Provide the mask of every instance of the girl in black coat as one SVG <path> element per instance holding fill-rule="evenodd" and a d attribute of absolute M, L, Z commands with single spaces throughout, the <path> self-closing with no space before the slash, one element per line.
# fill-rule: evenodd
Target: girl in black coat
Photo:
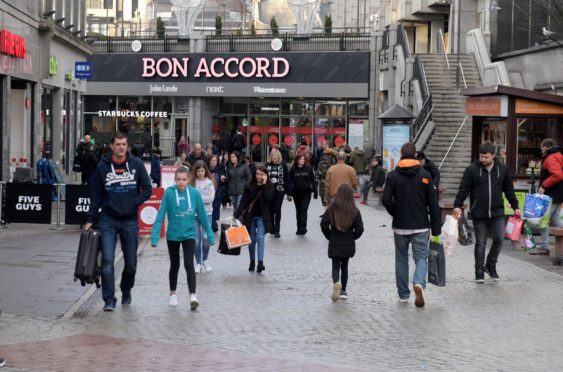
<path fill-rule="evenodd" d="M 250 262 L 249 271 L 254 271 L 255 267 L 256 253 L 255 247 L 258 245 L 258 265 L 255 270 L 260 274 L 265 269 L 264 262 L 265 238 L 265 234 L 272 231 L 272 221 L 270 208 L 273 202 L 273 190 L 272 185 L 268 177 L 268 173 L 265 166 L 261 165 L 256 168 L 255 175 L 245 188 L 239 205 L 234 214 L 235 218 L 240 219 L 243 224 L 247 227 L 251 238 L 251 243 L 249 246 Z"/>
<path fill-rule="evenodd" d="M 322 217 L 321 224 L 321 229 L 325 237 L 329 240 L 328 255 L 332 260 L 332 266 L 333 288 L 331 299 L 335 302 L 341 299 L 347 299 L 347 294 L 346 289 L 348 277 L 348 266 L 349 258 L 355 256 L 355 242 L 362 234 L 364 230 L 361 214 L 355 205 L 353 189 L 347 184 L 342 184 Z M 341 273 L 341 281 L 338 279 Z"/>

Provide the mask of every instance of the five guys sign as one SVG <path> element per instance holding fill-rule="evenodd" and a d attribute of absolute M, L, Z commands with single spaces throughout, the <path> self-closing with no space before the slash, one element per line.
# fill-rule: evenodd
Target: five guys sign
<path fill-rule="evenodd" d="M 18 35 L 14 34 L 9 31 L 4 29 L 0 31 L 0 53 L 6 54 L 11 56 L 24 59 L 27 54 L 27 50 L 26 39 Z"/>

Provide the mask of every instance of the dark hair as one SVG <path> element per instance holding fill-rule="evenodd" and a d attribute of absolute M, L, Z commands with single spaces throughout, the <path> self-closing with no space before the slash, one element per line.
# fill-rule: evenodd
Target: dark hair
<path fill-rule="evenodd" d="M 213 182 L 214 187 L 216 187 L 215 177 L 211 174 L 207 165 L 204 161 L 200 160 L 196 160 L 198 161 L 195 161 L 190 170 L 190 184 L 194 187 L 196 187 L 197 172 L 200 168 L 205 170 L 205 177 L 209 179 Z"/>
<path fill-rule="evenodd" d="M 212 154 L 209 158 L 209 163 L 211 163 L 211 161 L 214 157 L 217 161 L 217 165 L 221 164 L 220 163 L 220 159 L 218 155 L 213 154 L 213 156 Z"/>
<path fill-rule="evenodd" d="M 417 151 L 415 157 L 415 159 L 420 160 L 426 160 L 426 157 L 423 151 Z"/>
<path fill-rule="evenodd" d="M 495 154 L 495 145 L 490 141 L 485 141 L 481 143 L 478 148 L 478 153 L 480 154 L 484 154 L 488 153 Z"/>
<path fill-rule="evenodd" d="M 237 165 L 240 164 L 241 164 L 241 153 L 238 151 L 234 151 L 229 155 L 235 155 L 235 156 L 237 159 Z"/>
<path fill-rule="evenodd" d="M 112 144 L 115 143 L 115 140 L 120 139 L 126 139 L 127 141 L 127 137 L 124 133 L 120 132 L 116 132 L 112 135 L 111 142 Z"/>
<path fill-rule="evenodd" d="M 414 160 L 416 153 L 416 147 L 413 142 L 408 142 L 402 145 L 400 150 L 401 158 L 413 158 Z"/>
<path fill-rule="evenodd" d="M 541 143 L 541 147 L 545 147 L 549 148 L 553 147 L 557 145 L 557 142 L 554 140 L 550 138 L 544 138 Z"/>
<path fill-rule="evenodd" d="M 292 167 L 296 168 L 297 166 L 298 168 L 298 161 L 302 158 L 304 158 L 306 162 L 306 159 L 305 154 L 299 154 L 301 155 L 296 155 L 294 158 L 294 159 Z"/>
<path fill-rule="evenodd" d="M 264 165 L 262 164 L 257 166 L 253 174 L 250 184 L 253 187 L 257 187 L 256 172 L 260 171 L 261 172 L 265 174 L 266 174 L 267 178 L 266 186 L 270 187 L 272 186 L 268 172 L 267 167 Z"/>
<path fill-rule="evenodd" d="M 326 211 L 332 224 L 338 231 L 347 232 L 353 224 L 359 211 L 355 205 L 354 192 L 351 186 L 345 183 L 339 187 L 337 192 Z"/>

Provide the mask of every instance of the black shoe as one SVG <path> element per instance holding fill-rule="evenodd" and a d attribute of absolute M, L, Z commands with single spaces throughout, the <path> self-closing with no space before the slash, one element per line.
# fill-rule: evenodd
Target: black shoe
<path fill-rule="evenodd" d="M 122 305 L 130 305 L 132 301 L 131 294 L 131 292 L 129 291 L 127 292 L 123 292 L 122 295 Z"/>
<path fill-rule="evenodd" d="M 103 311 L 108 312 L 114 311 L 116 306 L 116 305 L 115 301 L 114 301 L 110 299 L 110 300 L 105 301 L 105 305 L 104 306 Z"/>
<path fill-rule="evenodd" d="M 275 233 L 274 236 L 275 238 L 279 238 L 282 236 L 278 233 Z"/>
<path fill-rule="evenodd" d="M 306 235 L 307 233 L 307 229 L 302 229 L 301 231 L 301 235 Z"/>
<path fill-rule="evenodd" d="M 248 271 L 253 272 L 255 271 L 255 260 L 251 260 L 250 263 Z"/>
<path fill-rule="evenodd" d="M 496 265 L 494 264 L 486 264 L 484 270 L 484 272 L 488 274 L 492 279 L 496 281 L 500 280 L 496 270 Z"/>
<path fill-rule="evenodd" d="M 256 272 L 260 274 L 261 272 L 265 270 L 265 265 L 264 267 L 263 261 L 259 261 L 257 267 Z"/>
<path fill-rule="evenodd" d="M 0 357 L 0 368 L 4 366 L 6 363 L 5 359 Z"/>
<path fill-rule="evenodd" d="M 475 282 L 480 283 L 484 283 L 484 271 L 482 270 L 476 270 L 475 273 Z"/>

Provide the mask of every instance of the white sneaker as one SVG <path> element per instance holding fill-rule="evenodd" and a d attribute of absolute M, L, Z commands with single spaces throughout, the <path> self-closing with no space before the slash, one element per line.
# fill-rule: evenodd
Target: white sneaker
<path fill-rule="evenodd" d="M 212 270 L 211 266 L 210 265 L 207 260 L 206 260 L 202 262 L 202 265 L 206 272 L 211 272 Z"/>
<path fill-rule="evenodd" d="M 190 295 L 190 304 L 191 310 L 196 310 L 199 305 L 199 302 L 197 298 L 195 293 L 194 293 Z"/>
<path fill-rule="evenodd" d="M 178 306 L 178 299 L 176 294 L 172 294 L 174 295 L 170 295 L 169 301 L 169 305 L 174 307 Z"/>
<path fill-rule="evenodd" d="M 195 273 L 197 274 L 201 273 L 202 269 L 201 265 L 199 264 L 197 264 L 195 268 Z"/>

